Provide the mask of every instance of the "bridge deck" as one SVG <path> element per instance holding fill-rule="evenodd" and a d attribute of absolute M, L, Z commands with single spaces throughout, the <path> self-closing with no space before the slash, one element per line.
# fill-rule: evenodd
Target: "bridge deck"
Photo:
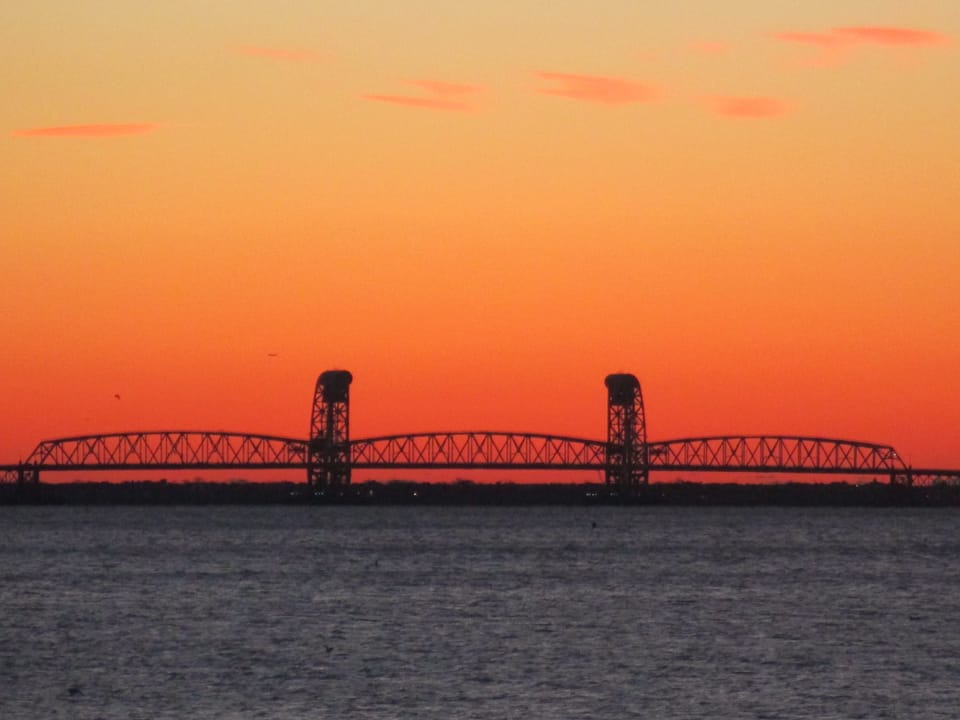
<path fill-rule="evenodd" d="M 311 442 L 297 438 L 239 433 L 177 430 L 80 436 L 42 441 L 23 464 L 0 466 L 0 480 L 15 481 L 21 471 L 52 472 L 75 470 L 132 471 L 154 470 L 309 469 Z M 960 472 L 943 469 L 908 469 L 892 447 L 880 444 L 818 437 L 757 435 L 686 438 L 647 443 L 647 469 L 651 472 L 701 472 L 847 475 L 896 477 L 901 476 L 957 478 Z M 385 436 L 352 440 L 349 444 L 350 466 L 355 469 L 403 469 L 601 471 L 611 467 L 607 443 L 598 440 L 555 435 L 485 431 L 464 431 Z"/>

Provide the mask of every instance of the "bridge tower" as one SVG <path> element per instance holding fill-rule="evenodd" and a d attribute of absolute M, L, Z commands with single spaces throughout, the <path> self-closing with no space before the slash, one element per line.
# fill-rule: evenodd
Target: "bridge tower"
<path fill-rule="evenodd" d="M 307 473 L 308 484 L 321 491 L 340 491 L 351 482 L 351 463 L 349 439 L 349 388 L 353 378 L 350 372 L 343 370 L 329 370 L 322 373 L 317 380 L 313 402 L 308 450 L 309 454 Z"/>
<path fill-rule="evenodd" d="M 640 383 L 633 374 L 611 374 L 606 377 L 605 384 L 608 390 L 608 429 L 605 479 L 608 490 L 616 488 L 621 495 L 629 497 L 636 495 L 641 485 L 646 485 L 649 477 L 648 453 L 645 415 Z"/>

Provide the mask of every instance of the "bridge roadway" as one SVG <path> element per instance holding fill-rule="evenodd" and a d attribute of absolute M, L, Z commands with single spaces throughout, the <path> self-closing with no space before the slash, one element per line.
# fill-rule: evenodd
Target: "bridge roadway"
<path fill-rule="evenodd" d="M 87 471 L 308 469 L 311 461 L 311 440 L 243 433 L 176 430 L 80 436 L 47 440 L 40 443 L 22 464 L 0 466 L 0 482 L 37 481 L 41 472 Z M 652 472 L 692 472 L 764 473 L 882 476 L 895 483 L 960 482 L 960 470 L 909 469 L 892 446 L 838 439 L 796 436 L 718 436 L 648 442 L 646 469 Z M 608 442 L 556 435 L 486 431 L 463 431 L 383 436 L 349 440 L 349 466 L 354 469 L 410 469 L 608 471 Z"/>

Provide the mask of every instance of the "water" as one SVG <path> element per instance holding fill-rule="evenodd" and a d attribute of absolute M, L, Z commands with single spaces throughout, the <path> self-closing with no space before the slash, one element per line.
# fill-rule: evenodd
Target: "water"
<path fill-rule="evenodd" d="M 128 719 L 285 718 L 955 718 L 960 707 L 960 518 L 954 511 L 889 509 L 519 508 L 7 508 L 0 508 L 0 718 Z"/>

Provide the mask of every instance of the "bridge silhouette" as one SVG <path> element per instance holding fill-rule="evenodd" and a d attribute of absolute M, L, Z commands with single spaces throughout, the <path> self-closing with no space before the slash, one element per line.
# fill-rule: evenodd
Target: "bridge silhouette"
<path fill-rule="evenodd" d="M 98 434 L 43 440 L 22 463 L 0 466 L 0 483 L 39 484 L 41 472 L 150 470 L 305 469 L 307 483 L 318 494 L 336 496 L 348 486 L 354 469 L 571 470 L 603 472 L 607 489 L 626 497 L 636 495 L 649 481 L 650 472 L 704 472 L 839 475 L 884 477 L 892 484 L 960 483 L 960 470 L 908 467 L 891 445 L 818 437 L 770 435 L 693 437 L 650 442 L 647 437 L 646 416 L 640 383 L 632 373 L 607 375 L 607 434 L 603 440 L 537 433 L 470 431 L 406 434 L 350 439 L 350 388 L 353 376 L 346 370 L 328 370 L 319 376 L 314 393 L 308 439 L 220 431 L 176 430 Z"/>

